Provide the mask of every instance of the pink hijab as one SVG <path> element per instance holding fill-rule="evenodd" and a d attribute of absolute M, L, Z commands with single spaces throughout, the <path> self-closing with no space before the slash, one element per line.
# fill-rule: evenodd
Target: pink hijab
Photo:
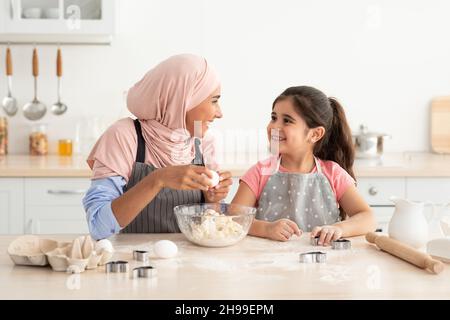
<path fill-rule="evenodd" d="M 130 112 L 140 120 L 142 131 L 146 145 L 146 162 L 151 164 L 158 168 L 174 165 L 182 165 L 191 163 L 195 156 L 194 140 L 186 129 L 185 117 L 187 112 L 197 106 L 216 90 L 220 85 L 217 75 L 204 58 L 189 54 L 182 54 L 168 58 L 146 73 L 147 74 L 128 91 L 127 106 Z M 118 121 L 108 128 L 96 143 L 87 160 L 88 164 L 93 171 L 93 179 L 97 179 L 116 175 L 120 175 L 128 181 L 134 164 L 137 151 L 137 138 L 132 118 L 126 118 Z M 206 136 L 202 140 L 203 156 L 211 162 L 215 155 L 214 144 L 211 137 Z"/>

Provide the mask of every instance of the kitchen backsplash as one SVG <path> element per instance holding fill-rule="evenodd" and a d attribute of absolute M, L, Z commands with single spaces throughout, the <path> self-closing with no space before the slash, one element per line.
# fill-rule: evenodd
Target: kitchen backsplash
<path fill-rule="evenodd" d="M 68 106 L 68 112 L 58 117 L 49 113 L 39 123 L 47 123 L 50 142 L 50 153 L 55 153 L 57 139 L 77 139 L 77 130 L 86 142 L 77 146 L 77 151 L 86 153 L 95 138 L 112 122 L 129 114 L 125 105 L 126 90 L 142 77 L 150 68 L 163 59 L 176 53 L 189 52 L 204 55 L 217 70 L 222 79 L 222 96 L 221 101 L 224 117 L 214 125 L 219 132 L 240 132 L 253 138 L 243 139 L 251 144 L 265 128 L 270 117 L 271 104 L 276 96 L 288 86 L 306 84 L 320 88 L 329 95 L 337 97 L 344 106 L 351 126 L 356 131 L 362 122 L 372 130 L 391 134 L 393 139 L 385 141 L 385 151 L 430 151 L 429 134 L 429 102 L 435 96 L 450 95 L 450 42 L 441 40 L 447 38 L 450 22 L 446 14 L 450 9 L 450 2 L 439 2 L 425 8 L 424 1 L 397 1 L 395 6 L 385 6 L 382 1 L 350 0 L 351 12 L 332 0 L 312 2 L 289 2 L 289 10 L 278 2 L 261 3 L 255 0 L 239 3 L 238 13 L 234 4 L 222 1 L 177 2 L 178 9 L 175 13 L 171 4 L 162 0 L 154 1 L 118 1 L 116 34 L 111 46 L 62 46 L 64 69 L 62 81 L 62 99 Z M 33 98 L 33 78 L 31 72 L 32 46 L 11 46 L 14 66 L 13 93 L 18 100 L 19 113 L 9 120 L 9 150 L 11 154 L 28 153 L 28 137 L 31 121 L 25 120 L 21 108 Z M 38 81 L 39 99 L 49 107 L 56 101 L 56 46 L 38 46 L 40 70 Z M 0 45 L 0 97 L 6 95 L 6 82 L 4 61 L 6 46 Z M 299 30 L 299 41 L 293 41 L 283 30 Z M 257 149 L 265 149 L 263 138 L 258 138 Z M 176 23 L 167 25 L 166 16 L 171 16 Z M 235 141 L 235 149 L 244 148 L 240 140 Z M 248 15 L 253 16 L 252 24 L 248 24 Z M 258 9 L 258 15 L 254 16 L 255 5 Z"/>

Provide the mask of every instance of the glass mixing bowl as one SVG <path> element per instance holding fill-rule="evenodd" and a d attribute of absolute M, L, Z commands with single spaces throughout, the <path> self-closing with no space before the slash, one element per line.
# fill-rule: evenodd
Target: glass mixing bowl
<path fill-rule="evenodd" d="M 192 204 L 176 206 L 174 209 L 178 225 L 182 233 L 192 242 L 201 246 L 212 247 L 223 247 L 233 245 L 243 239 L 247 234 L 256 213 L 256 208 L 234 204 L 220 203 L 205 203 L 203 204 Z"/>

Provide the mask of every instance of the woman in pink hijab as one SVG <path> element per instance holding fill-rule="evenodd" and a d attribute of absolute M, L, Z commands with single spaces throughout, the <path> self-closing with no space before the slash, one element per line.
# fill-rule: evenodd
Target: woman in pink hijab
<path fill-rule="evenodd" d="M 218 100 L 220 96 L 220 83 L 215 72 L 203 57 L 187 54 L 182 54 L 171 57 L 157 65 L 129 90 L 127 102 L 128 109 L 137 119 L 125 118 L 114 123 L 99 139 L 88 157 L 87 161 L 93 173 L 91 186 L 83 200 L 91 235 L 96 239 L 102 239 L 119 232 L 145 233 L 150 232 L 180 232 L 172 209 L 178 205 L 190 203 L 217 202 L 224 199 L 227 195 L 232 182 L 230 172 L 219 172 L 220 182 L 215 188 L 211 188 L 211 169 L 216 169 L 214 143 L 205 134 L 210 123 L 222 116 Z"/>

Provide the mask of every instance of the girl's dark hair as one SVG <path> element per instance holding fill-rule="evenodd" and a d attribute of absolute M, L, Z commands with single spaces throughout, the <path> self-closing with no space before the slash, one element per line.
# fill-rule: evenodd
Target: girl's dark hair
<path fill-rule="evenodd" d="M 343 108 L 335 98 L 329 98 L 321 91 L 312 87 L 306 86 L 296 86 L 287 89 L 274 100 L 273 108 L 277 102 L 284 100 L 290 99 L 299 115 L 303 118 L 309 128 L 315 128 L 321 126 L 325 128 L 325 136 L 315 144 L 313 151 L 314 155 L 323 160 L 331 160 L 339 164 L 342 168 L 348 172 L 350 176 L 356 180 L 353 170 L 354 157 L 355 155 L 351 131 L 346 118 Z M 341 218 L 345 219 L 345 214 L 341 208 Z"/>

